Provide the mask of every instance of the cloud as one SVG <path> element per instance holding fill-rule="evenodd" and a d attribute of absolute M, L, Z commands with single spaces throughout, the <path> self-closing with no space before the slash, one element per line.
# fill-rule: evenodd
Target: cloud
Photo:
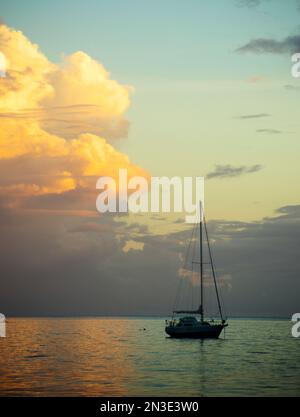
<path fill-rule="evenodd" d="M 289 36 L 280 41 L 274 39 L 268 38 L 262 38 L 254 39 L 242 46 L 237 49 L 236 48 L 236 52 L 243 53 L 248 53 L 263 54 L 267 53 L 272 54 L 279 54 L 292 53 L 299 52 L 300 48 L 300 35 L 295 35 L 293 36 Z"/>
<path fill-rule="evenodd" d="M 290 85 L 285 85 L 284 88 L 288 91 L 298 91 L 300 90 L 300 86 Z"/>
<path fill-rule="evenodd" d="M 255 8 L 259 6 L 262 2 L 262 0 L 237 0 L 236 3 L 237 6 L 240 7 Z"/>
<path fill-rule="evenodd" d="M 275 134 L 281 134 L 282 132 L 282 131 L 275 129 L 257 129 L 256 132 L 260 133 Z"/>
<path fill-rule="evenodd" d="M 5 77 L 6 75 L 6 58 L 4 54 L 0 51 L 0 78 Z"/>
<path fill-rule="evenodd" d="M 89 222 L 84 222 L 86 223 L 82 223 L 75 227 L 70 229 L 69 232 L 76 233 L 88 233 L 86 232 L 93 233 L 102 234 L 107 233 L 111 233 L 112 229 L 109 223 Z"/>
<path fill-rule="evenodd" d="M 264 82 L 267 79 L 263 76 L 259 75 L 254 75 L 250 77 L 247 80 L 248 83 L 252 84 L 256 84 Z"/>
<path fill-rule="evenodd" d="M 172 223 L 176 224 L 180 224 L 185 223 L 185 219 L 183 218 L 178 218 Z"/>
<path fill-rule="evenodd" d="M 209 223 L 210 234 L 215 241 L 213 245 L 215 257 L 218 261 L 219 273 L 232 275 L 232 292 L 228 292 L 226 298 L 226 304 L 229 309 L 233 307 L 237 315 L 246 309 L 242 302 L 247 302 L 248 314 L 269 314 L 271 310 L 276 315 L 282 314 L 288 316 L 297 310 L 298 296 L 300 289 L 299 275 L 300 271 L 299 266 L 295 261 L 299 245 L 300 205 L 282 207 L 276 210 L 277 215 L 254 222 L 245 222 L 216 220 Z M 232 254 L 234 254 L 234 262 L 232 262 Z"/>
<path fill-rule="evenodd" d="M 126 253 L 132 250 L 137 251 L 143 251 L 144 247 L 144 243 L 143 242 L 139 242 L 134 240 L 127 240 L 125 244 L 122 249 L 122 251 Z"/>
<path fill-rule="evenodd" d="M 16 31 L 1 23 L 0 28 L 0 49 L 6 58 L 7 74 L 1 81 L 0 86 L 0 94 L 1 98 L 0 111 L 15 111 L 26 108 L 37 108 L 40 101 L 53 94 L 53 88 L 49 83 L 47 78 L 53 70 L 57 67 L 49 61 L 39 50 L 38 46 L 30 42 L 20 31 Z"/>
<path fill-rule="evenodd" d="M 110 79 L 110 75 L 102 65 L 81 51 L 79 51 L 69 56 L 65 57 L 61 65 L 54 71 L 50 73 L 49 81 L 53 89 L 53 93 L 51 97 L 46 97 L 43 101 L 44 108 L 48 116 L 44 123 L 45 128 L 53 132 L 63 134 L 66 138 L 86 132 L 102 135 L 111 138 L 123 137 L 127 135 L 128 123 L 123 116 L 129 107 L 130 103 L 130 98 L 129 94 L 133 91 L 132 87 L 120 85 L 117 81 Z"/>
<path fill-rule="evenodd" d="M 46 106 L 36 109 L 25 109 L 14 112 L 1 112 L 0 119 L 10 119 L 16 121 L 22 120 L 27 121 L 36 120 L 44 130 L 53 134 L 63 136 L 64 138 L 71 139 L 85 132 L 93 133 L 104 137 L 112 141 L 126 136 L 129 128 L 129 122 L 125 119 L 121 117 L 108 116 L 102 115 L 102 109 L 99 105 L 87 104 L 79 104 L 75 105 L 55 106 Z"/>
<path fill-rule="evenodd" d="M 167 218 L 163 216 L 153 215 L 152 217 L 151 215 L 151 220 L 158 221 L 165 221 Z"/>
<path fill-rule="evenodd" d="M 292 220 L 291 219 L 300 221 L 300 205 L 287 205 L 289 206 L 284 206 L 277 209 L 276 212 L 280 215 L 277 217 L 266 220 L 270 221 L 290 220 Z"/>
<path fill-rule="evenodd" d="M 239 119 L 254 119 L 261 118 L 270 117 L 271 115 L 267 113 L 260 113 L 256 114 L 252 114 L 242 115 L 235 118 Z"/>
<path fill-rule="evenodd" d="M 2 238 L 0 257 L 0 273 L 2 278 L 0 298 L 1 309 L 8 315 L 59 315 L 138 314 L 169 314 L 172 310 L 181 269 L 183 265 L 182 256 L 185 252 L 191 235 L 191 228 L 183 224 L 181 231 L 161 236 L 152 234 L 142 235 L 133 239 L 127 225 L 119 224 L 110 216 L 94 223 L 100 225 L 97 233 L 91 224 L 80 228 L 87 221 L 76 217 L 49 217 L 46 223 L 43 216 L 31 216 L 9 212 L 5 214 L 1 212 L 0 218 Z M 300 270 L 297 260 L 299 244 L 300 205 L 279 207 L 274 216 L 254 222 L 211 220 L 207 225 L 214 257 L 217 277 L 228 315 L 288 315 L 298 309 L 300 286 L 299 276 Z M 144 244 L 143 249 L 122 251 L 130 239 Z"/>
<path fill-rule="evenodd" d="M 131 86 L 122 85 L 111 79 L 103 65 L 81 51 L 76 52 L 69 56 L 65 56 L 59 65 L 52 64 L 43 53 L 19 31 L 14 30 L 5 25 L 0 25 L 0 49 L 7 59 L 7 76 L 1 80 L 0 91 L 1 99 L 0 112 L 7 117 L 14 118 L 24 118 L 38 121 L 41 127 L 51 133 L 68 138 L 77 136 L 82 133 L 93 133 L 113 139 L 126 136 L 129 124 L 124 115 L 130 104 L 130 94 L 133 90 Z"/>
<path fill-rule="evenodd" d="M 206 178 L 209 179 L 218 178 L 222 179 L 225 178 L 232 178 L 237 177 L 250 173 L 254 173 L 259 171 L 262 169 L 262 165 L 256 164 L 258 165 L 248 166 L 243 166 L 235 167 L 231 165 L 216 165 L 215 170 L 207 174 Z"/>
<path fill-rule="evenodd" d="M 119 168 L 127 168 L 129 177 L 136 175 L 148 176 L 145 171 L 131 162 L 127 156 L 115 148 L 114 139 L 126 136 L 129 125 L 124 116 L 130 104 L 130 87 L 122 85 L 112 79 L 102 64 L 80 51 L 64 58 L 62 63 L 58 65 L 51 63 L 38 47 L 27 39 L 22 32 L 14 30 L 5 25 L 0 25 L 0 47 L 7 59 L 7 76 L 1 80 L 0 87 L 1 100 L 0 105 L 0 172 L 2 173 L 0 183 L 0 194 L 5 195 L 8 206 L 26 206 L 25 200 L 33 202 L 36 197 L 49 195 L 53 201 L 57 195 L 62 206 L 65 198 L 67 204 L 70 193 L 76 194 L 78 205 L 75 210 L 80 213 L 80 203 L 87 194 L 86 190 L 95 190 L 96 177 L 105 175 L 117 177 Z M 95 210 L 95 194 L 89 200 Z M 10 175 L 5 175 L 9 168 Z"/>

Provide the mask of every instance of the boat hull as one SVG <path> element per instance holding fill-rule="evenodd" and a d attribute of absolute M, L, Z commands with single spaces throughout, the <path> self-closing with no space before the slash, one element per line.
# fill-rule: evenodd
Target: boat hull
<path fill-rule="evenodd" d="M 184 338 L 205 339 L 207 338 L 212 339 L 217 339 L 226 325 L 221 324 L 217 325 L 202 325 L 191 327 L 170 326 L 166 326 L 165 331 L 170 337 L 175 338 Z"/>

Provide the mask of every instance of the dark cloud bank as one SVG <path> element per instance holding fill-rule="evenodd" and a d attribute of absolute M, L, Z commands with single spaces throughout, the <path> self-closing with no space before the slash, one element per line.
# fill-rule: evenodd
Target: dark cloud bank
<path fill-rule="evenodd" d="M 71 315 L 168 314 L 172 308 L 178 281 L 178 270 L 183 265 L 179 255 L 184 252 L 184 243 L 190 234 L 190 230 L 163 236 L 151 235 L 142 227 L 129 227 L 123 222 L 114 222 L 111 216 L 86 220 L 77 218 L 38 215 L 32 216 L 14 215 L 2 209 L 0 265 L 1 286 L 0 299 L 0 311 L 8 315 Z M 230 276 L 230 285 L 222 288 L 227 313 L 237 315 L 289 315 L 299 310 L 300 272 L 298 254 L 300 243 L 300 205 L 278 208 L 276 217 L 252 223 L 211 220 L 208 225 L 217 266 L 218 276 Z M 121 249 L 129 238 L 144 243 L 144 251 L 134 250 L 124 253 Z"/>

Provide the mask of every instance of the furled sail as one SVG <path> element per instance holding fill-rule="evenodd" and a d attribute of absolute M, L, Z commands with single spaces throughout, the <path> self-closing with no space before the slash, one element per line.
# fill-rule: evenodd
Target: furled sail
<path fill-rule="evenodd" d="M 203 309 L 201 304 L 198 309 L 194 310 L 183 310 L 173 311 L 173 313 L 180 314 L 201 314 L 203 313 Z"/>

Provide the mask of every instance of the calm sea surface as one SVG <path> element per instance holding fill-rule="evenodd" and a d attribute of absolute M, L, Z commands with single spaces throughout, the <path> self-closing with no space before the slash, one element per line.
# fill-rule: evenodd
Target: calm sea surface
<path fill-rule="evenodd" d="M 7 338 L 0 338 L 0 395 L 23 396 L 101 396 L 105 395 L 204 396 L 255 396 L 259 395 L 272 396 L 300 396 L 300 339 L 291 338 L 291 322 L 276 320 L 232 319 L 226 332 L 226 339 L 212 340 L 177 340 L 166 337 L 164 333 L 164 319 L 124 318 L 89 318 L 87 319 L 9 319 L 7 323 Z"/>

